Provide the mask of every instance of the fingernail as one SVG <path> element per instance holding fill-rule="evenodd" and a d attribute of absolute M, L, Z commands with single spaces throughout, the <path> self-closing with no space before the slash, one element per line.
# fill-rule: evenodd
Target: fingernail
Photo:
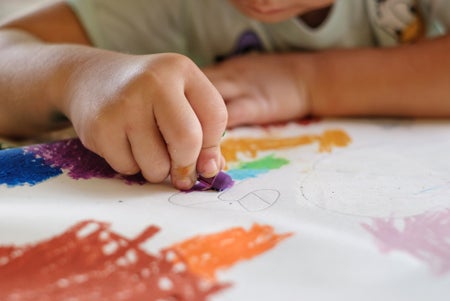
<path fill-rule="evenodd" d="M 203 177 L 207 178 L 214 177 L 218 172 L 218 166 L 216 160 L 212 159 L 208 161 L 207 162 L 203 167 L 203 170 L 201 174 Z"/>
<path fill-rule="evenodd" d="M 183 190 L 187 190 L 191 188 L 194 184 L 194 181 L 189 177 L 184 177 L 182 178 L 176 179 L 176 184 L 175 182 L 176 187 Z"/>

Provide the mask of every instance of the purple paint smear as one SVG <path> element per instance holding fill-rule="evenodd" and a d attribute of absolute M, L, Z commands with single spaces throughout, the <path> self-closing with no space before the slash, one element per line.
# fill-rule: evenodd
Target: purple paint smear
<path fill-rule="evenodd" d="M 35 145 L 24 148 L 24 155 L 30 156 L 44 162 L 44 165 L 59 171 L 63 170 L 67 172 L 68 176 L 76 180 L 82 179 L 101 178 L 115 178 L 124 180 L 129 184 L 137 183 L 142 185 L 146 183 L 145 178 L 140 173 L 135 175 L 129 176 L 122 175 L 113 170 L 103 158 L 85 148 L 79 139 L 71 139 L 51 143 Z M 191 190 L 201 191 L 210 189 L 220 191 L 231 187 L 234 183 L 230 176 L 221 171 L 216 177 L 208 179 L 199 176 L 199 181 Z"/>
<path fill-rule="evenodd" d="M 48 165 L 55 168 L 59 168 L 67 171 L 69 176 L 74 179 L 107 178 L 117 178 L 125 180 L 129 184 L 135 183 L 142 184 L 146 182 L 141 174 L 130 176 L 125 176 L 120 174 L 113 170 L 103 158 L 85 148 L 78 138 L 45 144 L 34 145 L 25 148 L 25 152 L 33 153 L 36 157 L 41 159 Z"/>
<path fill-rule="evenodd" d="M 387 253 L 396 250 L 406 252 L 429 265 L 432 271 L 437 275 L 442 275 L 450 272 L 450 209 L 445 210 L 437 212 L 429 212 L 400 220 L 401 227 L 394 219 L 380 219 L 382 218 L 373 219 L 372 225 L 366 224 L 361 224 L 365 229 L 375 237 L 382 253 Z"/>
<path fill-rule="evenodd" d="M 232 187 L 234 183 L 234 182 L 230 176 L 221 170 L 215 177 L 211 178 L 205 178 L 201 176 L 198 177 L 198 182 L 188 191 L 199 191 L 212 190 L 219 191 L 219 192 Z"/>

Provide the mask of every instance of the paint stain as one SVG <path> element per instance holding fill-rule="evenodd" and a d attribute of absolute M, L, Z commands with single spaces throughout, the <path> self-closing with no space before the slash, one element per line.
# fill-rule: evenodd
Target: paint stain
<path fill-rule="evenodd" d="M 217 175 L 211 178 L 207 178 L 203 177 L 200 175 L 196 184 L 189 190 L 190 192 L 195 191 L 199 191 L 212 190 L 220 192 L 230 188 L 234 185 L 234 181 L 232 179 L 230 175 L 222 171 L 220 171 Z"/>
<path fill-rule="evenodd" d="M 351 140 L 351 139 L 348 135 L 348 134 L 341 130 L 327 130 L 320 136 L 316 137 L 316 138 L 319 143 L 319 152 L 331 152 L 333 147 L 345 147 L 350 144 Z"/>
<path fill-rule="evenodd" d="M 190 173 L 194 168 L 194 166 L 193 165 L 189 165 L 191 166 L 181 167 L 176 168 L 176 172 L 180 177 L 185 178 L 183 177 L 188 177 Z"/>
<path fill-rule="evenodd" d="M 238 154 L 241 153 L 254 159 L 259 151 L 279 150 L 318 143 L 320 152 L 330 152 L 333 147 L 344 147 L 351 143 L 351 139 L 347 133 L 342 130 L 328 130 L 320 135 L 303 135 L 295 137 L 283 138 L 231 138 L 224 140 L 221 146 L 222 153 L 228 162 L 233 162 L 238 161 Z"/>
<path fill-rule="evenodd" d="M 0 152 L 0 185 L 4 184 L 10 187 L 20 186 L 26 184 L 32 186 L 65 173 L 74 180 L 95 178 L 108 179 L 114 178 L 122 180 L 128 184 L 143 184 L 147 182 L 140 173 L 135 175 L 129 176 L 122 175 L 113 170 L 104 159 L 84 147 L 79 139 L 71 139 L 45 144 L 40 144 L 22 148 L 4 150 Z M 255 158 L 259 151 L 277 150 L 315 143 L 319 143 L 319 152 L 330 152 L 333 147 L 343 147 L 349 144 L 351 139 L 343 130 L 329 130 L 320 135 L 306 135 L 289 138 L 245 138 L 224 140 L 221 146 L 222 152 L 228 162 L 237 162 L 239 153 Z M 261 161 L 248 162 L 236 169 L 230 174 L 233 178 L 242 179 L 256 176 L 276 168 L 274 164 L 279 164 L 279 159 L 271 158 L 265 158 Z"/>
<path fill-rule="evenodd" d="M 273 154 L 268 156 L 267 156 L 255 161 L 241 163 L 238 168 L 245 169 L 277 169 L 289 163 L 290 162 L 286 159 L 282 158 L 275 158 Z"/>
<path fill-rule="evenodd" d="M 120 178 L 130 183 L 145 183 L 144 179 L 141 175 L 131 176 L 124 176 L 119 174 L 109 166 L 109 164 L 101 157 L 85 148 L 79 139 L 71 139 L 47 144 L 42 144 L 26 147 L 25 150 L 36 155 L 38 157 L 43 159 L 49 166 L 53 166 L 65 170 L 71 178 L 78 180 L 79 179 L 102 178 Z"/>
<path fill-rule="evenodd" d="M 22 186 L 27 184 L 32 186 L 62 174 L 62 170 L 57 167 L 48 166 L 42 158 L 38 158 L 33 154 L 25 152 L 24 149 L 18 148 L 14 148 L 12 149 L 2 150 L 0 153 L 0 185 L 5 184 L 9 187 Z"/>
<path fill-rule="evenodd" d="M 124 181 L 128 184 L 136 183 L 141 184 L 147 183 L 141 174 L 129 176 L 121 175 L 112 169 L 103 158 L 90 151 L 83 146 L 78 138 L 45 144 L 41 144 L 20 148 L 4 150 L 0 152 L 0 185 L 5 184 L 9 187 L 13 187 L 27 184 L 32 186 L 60 175 L 65 172 L 73 179 L 77 180 L 81 179 L 100 178 L 106 179 L 111 178 L 116 178 Z"/>
<path fill-rule="evenodd" d="M 296 137 L 286 138 L 231 138 L 224 141 L 221 146 L 224 157 L 230 163 L 238 161 L 238 155 L 241 153 L 252 158 L 256 157 L 259 151 L 277 150 L 291 148 L 309 144 L 318 143 L 320 152 L 331 152 L 333 147 L 345 147 L 351 142 L 351 138 L 343 130 L 327 130 L 321 135 L 304 135 Z M 241 163 L 237 166 L 231 167 L 227 172 L 234 180 L 242 180 L 259 176 L 273 170 L 278 169 L 285 165 L 289 164 L 289 160 L 282 158 L 276 158 L 273 154 L 256 160 Z"/>
<path fill-rule="evenodd" d="M 262 158 L 258 160 L 247 162 L 240 163 L 236 168 L 229 169 L 227 172 L 232 178 L 236 180 L 240 180 L 257 177 L 257 176 L 268 172 L 272 170 L 278 169 L 290 163 L 288 160 L 283 158 L 277 158 L 272 154 Z"/>
<path fill-rule="evenodd" d="M 291 233 L 283 234 L 276 234 L 272 226 L 254 224 L 248 231 L 242 228 L 234 228 L 218 233 L 210 235 L 200 235 L 174 245 L 168 250 L 172 250 L 182 258 L 184 258 L 189 269 L 196 274 L 209 279 L 216 279 L 216 272 L 220 269 L 225 269 L 230 267 L 242 260 L 248 260 L 271 249 L 284 239 L 292 235 Z"/>
<path fill-rule="evenodd" d="M 379 246 L 381 252 L 386 253 L 394 251 L 399 251 L 407 253 L 428 265 L 434 274 L 438 275 L 442 275 L 450 272 L 450 208 L 443 211 L 427 212 L 419 215 L 397 220 L 391 218 L 387 219 L 377 218 L 372 220 L 372 224 L 361 224 L 365 229 L 374 236 Z"/>
<path fill-rule="evenodd" d="M 271 227 L 256 225 L 248 232 L 240 228 L 235 228 L 219 233 L 195 237 L 154 254 L 148 253 L 139 246 L 161 230 L 155 226 L 150 226 L 134 238 L 127 238 L 111 230 L 109 224 L 95 221 L 83 221 L 73 226 L 63 233 L 50 239 L 32 245 L 20 246 L 0 246 L 0 300 L 8 301 L 89 300 L 131 300 L 180 300 L 205 300 L 229 287 L 228 283 L 221 283 L 208 276 L 214 275 L 215 269 L 229 267 L 239 260 L 250 259 L 270 249 L 287 236 L 275 234 Z M 192 258 L 202 254 L 213 254 L 217 260 L 203 261 L 200 269 Z M 218 249 L 219 245 L 228 249 Z"/>

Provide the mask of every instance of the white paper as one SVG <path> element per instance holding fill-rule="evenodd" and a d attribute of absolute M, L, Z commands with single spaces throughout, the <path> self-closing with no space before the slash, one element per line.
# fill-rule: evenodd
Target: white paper
<path fill-rule="evenodd" d="M 142 249 L 150 254 L 199 235 L 210 235 L 234 228 L 250 229 L 254 224 L 271 226 L 276 234 L 291 234 L 266 251 L 249 259 L 241 259 L 227 267 L 217 269 L 215 283 L 230 283 L 230 287 L 210 296 L 211 300 L 444 300 L 450 293 L 450 122 L 443 120 L 404 120 L 326 119 L 307 124 L 291 123 L 278 126 L 238 128 L 227 132 L 223 142 L 233 138 L 258 138 L 262 140 L 322 135 L 327 131 L 338 130 L 349 136 L 352 142 L 345 146 L 332 146 L 330 152 L 320 151 L 318 142 L 280 149 L 276 148 L 256 152 L 256 157 L 239 151 L 239 161 L 228 163 L 229 170 L 238 169 L 241 164 L 270 156 L 289 161 L 280 168 L 269 169 L 252 178 L 238 179 L 230 190 L 182 193 L 167 184 L 130 185 L 119 179 L 74 180 L 66 173 L 35 185 L 12 186 L 0 185 L 0 247 L 9 245 L 20 246 L 38 244 L 64 232 L 80 221 L 91 220 L 110 223 L 111 230 L 127 237 L 134 237 L 153 224 L 161 229 L 157 234 L 141 245 Z M 0 257 L 0 280 L 5 265 Z"/>

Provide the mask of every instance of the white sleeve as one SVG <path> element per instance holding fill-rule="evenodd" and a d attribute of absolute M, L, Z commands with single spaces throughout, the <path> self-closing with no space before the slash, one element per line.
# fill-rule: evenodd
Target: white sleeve
<path fill-rule="evenodd" d="M 427 7 L 426 11 L 428 11 L 428 16 L 430 20 L 430 25 L 436 27 L 437 30 L 442 31 L 446 33 L 450 31 L 450 1 L 446 0 L 429 0 L 425 2 L 425 7 Z"/>
<path fill-rule="evenodd" d="M 88 35 L 95 46 L 102 48 L 136 54 L 144 54 L 166 52 L 175 52 L 184 53 L 184 43 L 185 45 L 182 28 L 182 21 L 183 0 L 173 0 L 167 1 L 153 0 L 66 0 L 80 20 Z"/>
<path fill-rule="evenodd" d="M 416 41 L 424 37 L 432 37 L 450 33 L 450 0 L 386 0 L 382 1 L 368 0 L 367 3 L 368 12 L 371 19 L 372 25 L 376 40 L 380 46 L 394 46 L 403 43 L 407 43 Z"/>

